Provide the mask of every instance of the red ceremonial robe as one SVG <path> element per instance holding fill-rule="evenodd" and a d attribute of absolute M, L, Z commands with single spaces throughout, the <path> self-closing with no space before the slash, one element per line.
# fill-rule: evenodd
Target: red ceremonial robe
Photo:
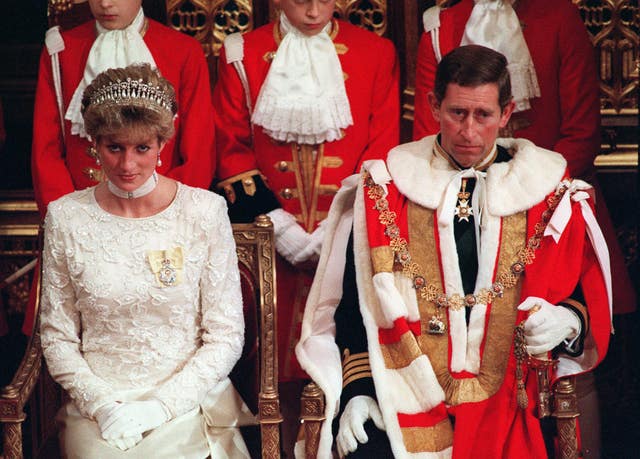
<path fill-rule="evenodd" d="M 429 323 L 436 310 L 434 300 L 443 291 L 451 304 L 463 299 L 454 295 L 462 290 L 452 226 L 441 203 L 453 183 L 454 199 L 459 186 L 452 181 L 456 173 L 445 158 L 432 153 L 434 136 L 392 149 L 384 166 L 379 162 L 365 165 L 371 176 L 355 193 L 354 226 L 354 246 L 360 307 L 367 332 L 370 364 L 378 400 L 395 457 L 445 458 L 538 458 L 546 456 L 538 419 L 535 415 L 536 385 L 534 373 L 524 374 L 530 406 L 525 410 L 518 407 L 513 346 L 514 327 L 527 317 L 515 308 L 528 296 L 538 296 L 556 305 L 569 297 L 580 282 L 589 316 L 583 353 L 579 357 L 561 356 L 556 377 L 590 370 L 602 360 L 607 348 L 611 324 L 606 277 L 610 271 L 598 259 L 587 232 L 598 230 L 580 181 L 562 181 L 567 188 L 552 215 L 556 238 L 538 225 L 565 173 L 565 163 L 559 155 L 536 147 L 524 140 L 499 141 L 504 146 L 518 149 L 513 160 L 488 167 L 486 183 L 487 206 L 484 210 L 475 303 L 467 325 L 464 308 L 448 307 L 443 318 L 447 328 L 444 335 L 429 335 Z M 297 355 L 303 367 L 324 391 L 327 399 L 327 419 L 332 419 L 341 388 L 339 354 L 331 346 L 331 305 L 337 305 L 339 298 L 330 298 L 334 275 L 332 249 L 340 239 L 337 234 L 325 244 L 305 315 Z M 338 200 L 328 219 L 328 232 L 340 227 L 340 212 L 351 207 Z M 331 445 L 331 427 L 324 423 L 319 457 L 328 457 Z M 534 238 L 540 242 L 533 259 L 521 259 L 520 249 Z M 525 266 L 524 274 L 509 281 L 504 277 L 519 258 Z M 502 293 L 489 301 L 483 301 L 483 288 Z M 455 428 L 449 424 L 449 416 L 455 416 Z"/>
<path fill-rule="evenodd" d="M 614 313 L 634 312 L 636 305 L 636 298 L 604 199 L 595 182 L 594 160 L 600 149 L 600 115 L 599 82 L 594 50 L 577 8 L 567 0 L 550 2 L 542 0 L 527 0 L 518 2 L 516 10 L 535 68 L 542 96 L 530 101 L 532 109 L 513 114 L 503 136 L 529 139 L 539 147 L 561 153 L 567 161 L 570 175 L 591 182 L 597 189 L 596 212 L 609 246 L 613 270 L 617 274 L 614 280 Z M 427 102 L 427 94 L 433 89 L 437 64 L 430 32 L 424 32 L 420 41 L 416 66 L 414 127 L 413 136 L 415 140 L 438 132 L 440 128 L 433 118 Z M 441 57 L 459 45 L 474 4 L 474 0 L 462 0 L 455 5 L 440 12 L 440 25 L 438 33 Z"/>
<path fill-rule="evenodd" d="M 293 214 L 309 233 L 326 217 L 330 205 L 342 179 L 356 172 L 364 159 L 381 158 L 399 141 L 399 70 L 395 49 L 390 41 L 343 21 L 334 21 L 331 33 L 345 78 L 345 86 L 354 123 L 344 130 L 344 137 L 340 140 L 313 146 L 279 143 L 267 136 L 260 126 L 251 126 L 243 88 L 235 68 L 226 62 L 225 51 L 221 53 L 218 79 L 213 96 L 216 115 L 217 172 L 220 179 L 226 181 L 260 173 L 284 210 Z M 277 261 L 278 295 L 279 370 L 281 380 L 304 377 L 295 359 L 293 348 L 299 336 L 300 321 L 315 268 L 305 270 L 294 267 L 279 256 Z M 271 23 L 244 35 L 244 65 L 248 79 L 252 108 L 256 101 L 280 41 L 279 29 Z"/>

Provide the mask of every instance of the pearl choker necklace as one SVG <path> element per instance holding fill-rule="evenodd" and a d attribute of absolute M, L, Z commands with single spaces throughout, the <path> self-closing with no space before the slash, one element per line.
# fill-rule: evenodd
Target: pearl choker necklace
<path fill-rule="evenodd" d="M 111 181 L 107 180 L 107 185 L 110 192 L 116 196 L 125 199 L 133 199 L 142 197 L 148 194 L 154 190 L 158 182 L 158 177 L 156 172 L 154 171 L 152 175 L 148 179 L 145 183 L 138 188 L 132 191 L 125 191 L 113 184 Z"/>

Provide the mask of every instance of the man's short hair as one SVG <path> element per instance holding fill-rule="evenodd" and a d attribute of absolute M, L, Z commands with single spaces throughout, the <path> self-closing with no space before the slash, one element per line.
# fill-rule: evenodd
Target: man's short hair
<path fill-rule="evenodd" d="M 505 56 L 498 52 L 486 47 L 478 45 L 467 45 L 456 48 L 443 57 L 437 68 L 435 80 L 434 93 L 439 103 L 443 101 L 448 84 L 453 83 L 463 87 L 475 87 L 485 84 L 494 83 L 498 85 L 499 93 L 499 105 L 503 110 L 512 99 L 510 79 Z"/>

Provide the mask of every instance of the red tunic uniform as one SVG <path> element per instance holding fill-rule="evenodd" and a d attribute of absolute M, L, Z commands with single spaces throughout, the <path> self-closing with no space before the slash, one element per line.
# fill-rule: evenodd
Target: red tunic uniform
<path fill-rule="evenodd" d="M 209 72 L 201 47 L 196 40 L 147 18 L 148 28 L 144 34 L 144 39 L 162 75 L 170 81 L 174 87 L 179 108 L 175 123 L 176 133 L 173 139 L 167 143 L 162 153 L 162 166 L 158 167 L 159 172 L 191 186 L 209 188 L 215 170 L 213 112 L 210 99 Z M 40 211 L 43 216 L 48 203 L 74 190 L 88 187 L 98 183 L 90 176 L 93 169 L 95 178 L 99 168 L 92 157 L 87 154 L 89 143 L 86 139 L 70 133 L 71 122 L 65 120 L 65 143 L 63 145 L 52 75 L 51 60 L 45 48 L 41 55 L 35 105 L 32 156 L 32 174 L 35 196 Z M 90 21 L 63 33 L 65 48 L 60 54 L 62 89 L 65 111 L 83 75 L 86 62 L 96 36 L 95 21 Z"/>
<path fill-rule="evenodd" d="M 362 161 L 369 158 L 382 158 L 399 140 L 399 76 L 396 54 L 391 42 L 345 22 L 335 20 L 332 35 L 345 78 L 345 84 L 354 124 L 345 130 L 343 139 L 314 146 L 278 143 L 266 135 L 260 126 L 251 126 L 243 88 L 234 66 L 226 63 L 225 53 L 221 53 L 219 75 L 213 97 L 216 114 L 216 139 L 218 159 L 218 177 L 226 184 L 260 173 L 284 210 L 293 214 L 308 232 L 312 232 L 320 221 L 324 219 L 341 180 L 357 171 Z M 295 375 L 297 366 L 293 357 L 293 347 L 299 335 L 299 326 L 308 288 L 313 275 L 313 269 L 303 272 L 279 258 L 278 263 L 278 316 L 280 367 L 281 379 L 288 379 Z M 270 67 L 271 59 L 280 42 L 279 29 L 271 23 L 244 35 L 244 62 L 253 108 Z M 224 187 L 231 202 L 236 198 L 229 195 L 229 187 Z"/>
<path fill-rule="evenodd" d="M 166 145 L 162 152 L 162 165 L 157 168 L 159 172 L 190 186 L 208 188 L 215 172 L 214 132 L 208 67 L 199 43 L 192 38 L 147 18 L 148 27 L 144 35 L 144 40 L 152 55 L 161 74 L 171 82 L 174 87 L 178 104 L 178 115 L 175 121 L 176 134 Z M 32 152 L 32 175 L 35 197 L 41 216 L 45 215 L 48 203 L 72 191 L 95 185 L 100 178 L 100 171 L 94 159 L 86 152 L 90 145 L 87 139 L 70 133 L 71 123 L 65 119 L 65 140 L 63 144 L 53 79 L 51 60 L 45 48 L 41 54 L 34 112 L 34 126 Z M 66 48 L 59 54 L 61 82 L 65 112 L 78 85 L 82 78 L 90 50 L 96 36 L 95 21 L 90 21 L 61 34 Z M 22 331 L 31 334 L 35 298 L 33 288 Z"/>
<path fill-rule="evenodd" d="M 561 153 L 567 161 L 570 175 L 594 182 L 595 175 L 594 160 L 600 149 L 599 83 L 594 51 L 586 30 L 576 7 L 566 0 L 553 2 L 529 0 L 518 3 L 516 10 L 536 71 L 542 97 L 530 100 L 532 109 L 513 114 L 503 136 L 529 139 L 540 147 Z M 416 73 L 414 136 L 416 140 L 439 131 L 440 127 L 433 118 L 427 102 L 427 95 L 433 88 L 437 63 L 430 33 L 423 33 L 419 46 Z M 616 313 L 632 312 L 635 308 L 636 299 L 603 197 L 599 194 L 596 204 L 598 219 L 605 235 L 612 255 L 613 270 L 618 273 L 614 280 L 614 307 Z M 442 57 L 460 44 L 466 24 L 474 6 L 474 0 L 464 0 L 440 12 L 439 44 Z"/>

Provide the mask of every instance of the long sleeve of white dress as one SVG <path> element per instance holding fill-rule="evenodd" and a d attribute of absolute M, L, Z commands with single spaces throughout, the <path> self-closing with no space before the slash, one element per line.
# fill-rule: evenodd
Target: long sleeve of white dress
<path fill-rule="evenodd" d="M 175 200 L 168 208 L 155 216 L 139 219 L 128 219 L 105 213 L 95 202 L 92 189 L 75 192 L 51 204 L 46 218 L 41 309 L 41 333 L 43 350 L 51 375 L 69 394 L 82 414 L 91 418 L 100 406 L 107 402 L 159 398 L 176 417 L 196 407 L 207 392 L 228 375 L 241 354 L 244 329 L 240 284 L 234 240 L 223 199 L 207 191 L 180 185 Z M 153 260 L 169 259 L 169 265 L 176 273 L 176 283 L 163 283 Z"/>

